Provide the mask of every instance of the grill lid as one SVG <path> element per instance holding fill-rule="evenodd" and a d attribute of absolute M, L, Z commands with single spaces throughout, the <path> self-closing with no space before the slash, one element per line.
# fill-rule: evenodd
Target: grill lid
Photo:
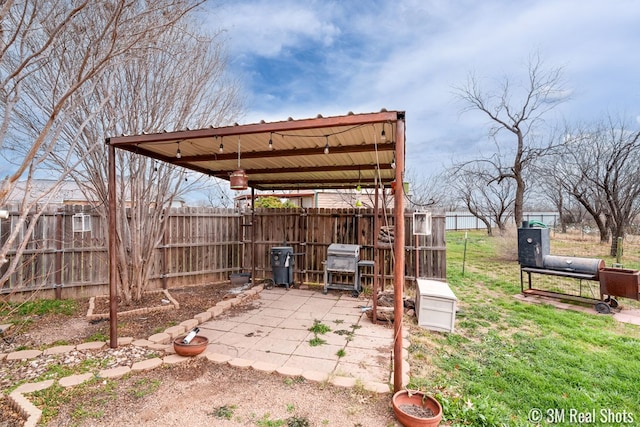
<path fill-rule="evenodd" d="M 342 244 L 334 243 L 329 246 L 327 252 L 328 257 L 335 256 L 339 256 L 346 257 L 344 256 L 352 257 L 359 260 L 360 245 L 350 244 Z"/>

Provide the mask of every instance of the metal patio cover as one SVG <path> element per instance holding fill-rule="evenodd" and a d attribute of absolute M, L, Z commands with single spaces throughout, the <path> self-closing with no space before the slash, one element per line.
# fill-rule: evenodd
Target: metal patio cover
<path fill-rule="evenodd" d="M 116 164 L 115 148 L 123 149 L 228 181 L 233 170 L 243 169 L 248 176 L 248 186 L 254 190 L 344 189 L 360 187 L 390 186 L 393 181 L 403 182 L 405 159 L 405 112 L 383 110 L 377 113 L 356 114 L 350 113 L 344 116 L 326 117 L 232 126 L 107 138 L 109 171 L 109 220 L 110 236 L 114 236 L 116 228 Z M 117 267 L 115 239 L 109 239 L 110 343 L 112 348 L 117 347 Z M 394 197 L 394 226 L 395 230 L 394 261 L 397 266 L 405 266 L 404 197 Z M 394 322 L 394 391 L 399 391 L 402 386 L 402 321 Z M 396 319 L 403 319 L 404 268 L 394 268 L 394 314 Z M 404 185 L 398 185 L 401 192 Z"/>
<path fill-rule="evenodd" d="M 404 112 L 383 110 L 377 113 L 354 114 L 350 113 L 344 116 L 322 117 L 266 123 L 261 123 L 201 129 L 115 137 L 107 138 L 106 144 L 228 181 L 233 170 L 243 169 L 248 176 L 248 187 L 258 190 L 273 190 L 326 189 L 355 188 L 358 184 L 363 188 L 375 186 L 375 176 L 385 188 L 396 178 L 395 165 L 404 165 L 404 158 L 396 159 L 398 142 L 404 145 Z"/>

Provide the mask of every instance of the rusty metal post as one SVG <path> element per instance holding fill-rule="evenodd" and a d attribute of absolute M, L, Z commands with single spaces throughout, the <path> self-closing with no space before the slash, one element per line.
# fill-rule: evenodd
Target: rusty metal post
<path fill-rule="evenodd" d="M 394 392 L 399 391 L 402 387 L 402 342 L 403 303 L 405 259 L 404 245 L 405 241 L 404 195 L 404 185 L 403 180 L 404 176 L 405 156 L 405 128 L 404 117 L 397 119 L 395 140 L 396 170 L 395 178 L 396 182 L 396 190 L 394 196 L 395 239 L 393 244 L 394 252 L 394 359 Z"/>
<path fill-rule="evenodd" d="M 117 249 L 116 240 L 117 229 L 116 204 L 116 183 L 115 148 L 107 139 L 108 149 L 108 226 L 109 231 L 108 236 L 109 278 L 110 316 L 110 348 L 117 348 L 118 344 L 117 329 L 117 258 L 116 253 Z"/>
<path fill-rule="evenodd" d="M 62 300 L 62 276 L 63 264 L 62 247 L 64 218 L 62 209 L 58 209 L 56 213 L 55 249 L 56 248 L 54 261 L 55 263 L 55 273 L 54 277 L 55 287 L 55 300 Z"/>
<path fill-rule="evenodd" d="M 168 289 L 168 242 L 167 231 L 169 227 L 165 224 L 162 239 L 162 257 L 163 257 L 161 278 L 162 282 L 162 289 Z M 169 222 L 169 216 L 168 218 L 170 208 L 165 209 L 165 221 Z"/>
<path fill-rule="evenodd" d="M 374 245 L 373 249 L 374 257 L 373 284 L 372 307 L 372 323 L 377 324 L 377 306 L 378 300 L 379 278 L 379 260 L 378 237 L 380 229 L 379 218 L 379 199 L 378 178 L 376 177 L 374 181 L 375 185 L 374 198 Z"/>
<path fill-rule="evenodd" d="M 251 255 L 252 270 L 251 273 L 251 283 L 253 287 L 256 283 L 256 238 L 255 215 L 255 189 L 251 186 Z"/>
<path fill-rule="evenodd" d="M 415 280 L 417 281 L 418 278 L 420 273 L 419 258 L 420 253 L 419 244 L 419 236 L 415 234 L 415 229 L 411 230 L 413 231 L 415 238 L 415 248 L 414 252 L 415 264 Z"/>

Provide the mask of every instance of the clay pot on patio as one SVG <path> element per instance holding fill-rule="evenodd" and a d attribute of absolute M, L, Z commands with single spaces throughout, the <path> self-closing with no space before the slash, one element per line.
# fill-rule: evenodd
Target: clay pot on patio
<path fill-rule="evenodd" d="M 442 408 L 439 402 L 434 398 L 419 391 L 400 390 L 393 395 L 392 404 L 394 413 L 398 421 L 405 427 L 438 427 L 442 418 Z"/>
<path fill-rule="evenodd" d="M 173 344 L 175 352 L 179 355 L 189 357 L 195 356 L 203 352 L 206 348 L 209 342 L 208 338 L 204 336 L 200 335 L 196 335 L 187 345 L 182 342 L 186 335 L 175 338 Z"/>

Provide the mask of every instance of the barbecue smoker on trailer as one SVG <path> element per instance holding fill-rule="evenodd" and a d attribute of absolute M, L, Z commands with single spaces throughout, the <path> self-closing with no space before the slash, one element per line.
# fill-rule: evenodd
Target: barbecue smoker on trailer
<path fill-rule="evenodd" d="M 606 268 L 604 260 L 550 255 L 550 244 L 549 229 L 542 227 L 530 227 L 526 220 L 518 230 L 518 260 L 520 267 L 521 292 L 525 295 L 537 295 L 555 298 L 595 304 L 595 309 L 600 313 L 610 313 L 612 308 L 618 307 L 618 302 L 614 297 L 621 297 L 640 300 L 640 271 L 620 268 Z M 543 290 L 532 288 L 531 274 L 550 275 L 578 279 L 581 286 L 577 295 Z M 582 296 L 582 280 L 599 281 L 600 289 L 600 299 L 592 298 Z M 528 289 L 524 288 L 523 273 L 526 273 L 528 278 Z"/>

